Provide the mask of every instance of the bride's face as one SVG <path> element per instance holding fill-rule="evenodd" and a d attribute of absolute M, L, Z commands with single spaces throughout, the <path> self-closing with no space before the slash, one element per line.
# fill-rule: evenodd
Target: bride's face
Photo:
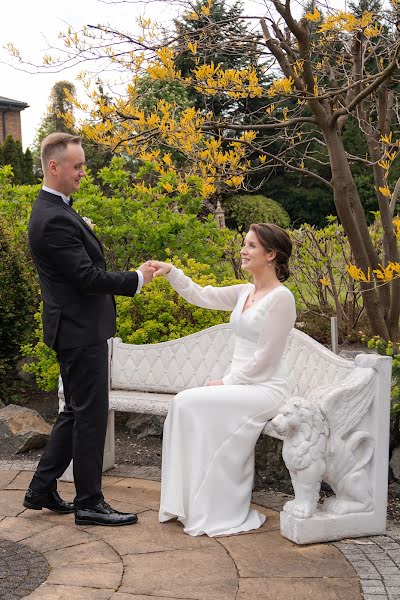
<path fill-rule="evenodd" d="M 252 273 L 257 272 L 268 267 L 268 261 L 273 260 L 275 253 L 266 251 L 259 240 L 254 231 L 251 230 L 246 234 L 242 248 L 240 252 L 242 260 L 242 269 Z"/>

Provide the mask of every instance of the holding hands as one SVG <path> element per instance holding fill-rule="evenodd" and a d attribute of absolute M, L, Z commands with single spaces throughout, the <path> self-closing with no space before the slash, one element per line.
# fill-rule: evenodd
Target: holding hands
<path fill-rule="evenodd" d="M 144 282 L 145 285 L 151 282 L 152 281 L 155 270 L 155 268 L 151 266 L 151 261 L 147 261 L 138 267 L 138 270 L 143 274 Z"/>
<path fill-rule="evenodd" d="M 144 284 L 150 283 L 154 277 L 160 276 L 169 273 L 173 265 L 169 263 L 158 261 L 149 260 L 144 263 L 138 267 L 138 271 L 139 269 L 143 275 L 144 279 Z"/>
<path fill-rule="evenodd" d="M 153 277 L 161 276 L 166 274 L 170 272 L 172 268 L 173 265 L 170 263 L 159 261 L 151 260 L 153 261 L 148 261 L 149 266 L 154 269 Z"/>

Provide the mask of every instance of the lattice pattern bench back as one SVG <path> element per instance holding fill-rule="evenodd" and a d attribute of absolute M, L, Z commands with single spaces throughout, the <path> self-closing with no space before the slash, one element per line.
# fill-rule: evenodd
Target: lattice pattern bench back
<path fill-rule="evenodd" d="M 228 369 L 233 351 L 233 337 L 229 323 L 212 327 L 194 334 L 175 340 L 157 344 L 141 345 L 123 344 L 119 338 L 113 338 L 110 379 L 111 389 L 134 390 L 164 393 L 176 393 L 184 389 L 201 386 L 208 380 L 222 377 Z M 337 383 L 343 379 L 353 367 L 353 363 L 337 356 L 302 332 L 293 329 L 290 335 L 286 355 L 289 365 L 290 379 L 294 394 L 303 396 L 316 387 L 330 383 Z"/>
<path fill-rule="evenodd" d="M 304 333 L 295 329 L 293 329 L 290 335 L 286 352 L 286 359 L 288 363 L 290 383 L 293 391 L 293 395 L 298 395 L 306 398 L 312 390 L 324 385 L 340 383 L 350 372 L 354 367 L 354 362 L 339 357 Z"/>

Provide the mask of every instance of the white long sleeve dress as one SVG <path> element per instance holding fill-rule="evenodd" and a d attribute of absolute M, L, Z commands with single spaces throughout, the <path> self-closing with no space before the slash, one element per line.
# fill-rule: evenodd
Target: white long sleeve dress
<path fill-rule="evenodd" d="M 276 287 L 255 304 L 243 311 L 244 305 L 253 285 L 247 284 L 224 287 L 202 287 L 196 284 L 180 270 L 173 267 L 167 277 L 174 289 L 187 301 L 200 307 L 232 311 L 230 320 L 235 336 L 234 354 L 229 372 L 222 377 L 224 385 L 188 389 L 177 394 L 172 401 L 164 426 L 162 461 L 161 498 L 159 517 L 160 523 L 177 517 L 183 524 L 185 532 L 193 536 L 204 534 L 211 536 L 233 534 L 258 528 L 265 522 L 265 516 L 250 508 L 254 471 L 254 450 L 256 442 L 266 422 L 274 417 L 290 393 L 287 370 L 282 358 L 290 331 L 294 326 L 296 315 L 294 297 L 283 284 Z"/>

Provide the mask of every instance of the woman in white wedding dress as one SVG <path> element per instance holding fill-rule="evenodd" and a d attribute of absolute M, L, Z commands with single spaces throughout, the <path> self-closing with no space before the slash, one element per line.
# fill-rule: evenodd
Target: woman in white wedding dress
<path fill-rule="evenodd" d="M 289 276 L 288 263 L 291 252 L 291 239 L 281 228 L 272 224 L 259 224 L 250 226 L 241 251 L 242 268 L 253 275 L 254 282 L 226 287 L 199 286 L 170 263 L 151 261 L 151 265 L 156 268 L 155 276 L 164 274 L 174 289 L 187 301 L 200 307 L 232 311 L 230 320 L 235 337 L 234 355 L 229 371 L 219 380 L 208 382 L 205 387 L 188 389 L 177 394 L 172 402 L 164 425 L 161 492 L 159 519 L 162 523 L 176 517 L 183 523 L 185 532 L 194 536 L 205 534 L 209 536 L 233 534 L 258 528 L 265 522 L 265 516 L 250 508 L 254 470 L 254 451 L 256 442 L 266 422 L 276 415 L 290 393 L 288 374 L 282 358 L 290 331 L 294 326 L 296 315 L 293 294 L 281 283 Z"/>

